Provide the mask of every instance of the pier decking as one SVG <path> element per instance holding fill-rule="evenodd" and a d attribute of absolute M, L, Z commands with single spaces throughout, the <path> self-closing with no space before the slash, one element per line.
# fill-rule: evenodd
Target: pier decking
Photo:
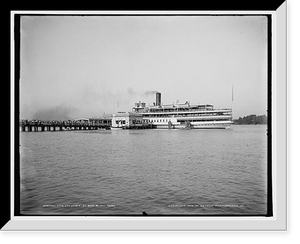
<path fill-rule="evenodd" d="M 58 131 L 62 131 L 83 130 L 89 130 L 106 129 L 110 128 L 111 124 L 111 120 L 109 119 L 103 119 L 101 120 L 92 120 L 87 122 L 75 121 L 46 121 L 34 120 L 30 121 L 24 120 L 20 121 L 19 127 L 21 132 L 40 132 L 53 131 L 51 132 Z"/>
<path fill-rule="evenodd" d="M 47 132 L 64 131 L 87 130 L 110 129 L 112 125 L 112 119 L 108 118 L 102 119 L 96 118 L 98 119 L 90 119 L 86 121 L 79 120 L 69 121 L 71 120 L 65 121 L 50 121 L 30 120 L 32 121 L 25 120 L 21 120 L 19 124 L 20 132 Z M 135 123 L 128 126 L 124 127 L 124 129 L 152 129 L 154 128 L 152 124 L 142 123 Z"/>

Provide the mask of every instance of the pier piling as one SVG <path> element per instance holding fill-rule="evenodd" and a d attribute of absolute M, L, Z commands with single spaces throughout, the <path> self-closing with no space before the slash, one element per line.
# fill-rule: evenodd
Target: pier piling
<path fill-rule="evenodd" d="M 99 128 L 110 128 L 111 124 L 111 120 L 109 118 L 105 119 L 102 119 L 97 122 L 93 121 L 89 122 L 67 121 L 44 121 L 34 120 L 30 121 L 24 120 L 20 121 L 19 127 L 19 131 L 22 132 L 55 132 L 59 131 L 90 130 L 96 130 Z"/>

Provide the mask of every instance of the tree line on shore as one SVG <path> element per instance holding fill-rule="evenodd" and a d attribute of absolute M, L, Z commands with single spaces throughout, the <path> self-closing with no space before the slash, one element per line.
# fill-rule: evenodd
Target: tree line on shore
<path fill-rule="evenodd" d="M 247 124 L 267 124 L 267 116 L 265 115 L 259 115 L 259 116 L 252 114 L 253 115 L 244 116 L 243 118 L 241 117 L 237 118 L 239 119 L 234 119 L 234 124 L 240 124 L 238 125 Z"/>

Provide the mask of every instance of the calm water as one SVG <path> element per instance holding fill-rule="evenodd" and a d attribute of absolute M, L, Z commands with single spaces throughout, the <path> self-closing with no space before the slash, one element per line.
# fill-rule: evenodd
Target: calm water
<path fill-rule="evenodd" d="M 132 130 L 110 131 L 74 131 L 52 132 L 21 132 L 20 149 L 21 161 L 20 165 L 21 199 L 21 214 L 92 215 L 140 215 L 143 211 L 155 215 L 198 215 L 205 214 L 220 215 L 224 214 L 265 215 L 267 210 L 267 138 L 265 125 L 249 125 L 245 126 L 234 126 L 229 130 Z"/>

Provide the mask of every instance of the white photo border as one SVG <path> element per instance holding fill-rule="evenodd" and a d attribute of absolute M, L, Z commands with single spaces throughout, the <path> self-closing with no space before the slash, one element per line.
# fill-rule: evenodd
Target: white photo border
<path fill-rule="evenodd" d="M 185 217 L 153 217 L 149 216 L 141 217 L 79 216 L 62 217 L 52 216 L 15 216 L 14 211 L 14 157 L 16 148 L 14 148 L 14 126 L 11 122 L 11 210 L 10 214 L 11 218 L 2 229 L 5 231 L 23 231 L 27 230 L 44 231 L 48 230 L 53 231 L 146 231 L 243 231 L 256 231 L 260 230 L 265 231 L 283 231 L 287 230 L 287 126 L 287 60 L 286 56 L 287 44 L 286 40 L 287 36 L 287 3 L 285 0 L 282 5 L 275 11 L 234 11 L 234 13 L 229 11 L 205 11 L 205 14 L 267 14 L 271 15 L 272 23 L 272 92 L 271 96 L 272 102 L 272 167 L 273 207 L 273 217 L 203 217 L 199 216 Z M 11 43 L 11 121 L 15 121 L 14 100 L 15 91 L 14 82 L 14 48 Z M 44 14 L 47 12 L 41 11 L 36 12 L 24 11 L 11 11 L 11 40 L 14 40 L 14 14 Z M 172 14 L 172 11 L 160 11 L 156 13 L 152 11 L 126 11 L 127 14 Z M 83 14 L 81 11 L 59 11 L 59 14 Z M 180 12 L 176 11 L 176 14 L 204 14 L 200 11 L 194 11 Z M 106 11 L 105 14 L 120 14 L 120 12 Z M 88 14 L 101 14 L 101 12 L 97 12 L 89 11 Z M 52 10 L 50 14 L 58 14 L 58 13 Z"/>

